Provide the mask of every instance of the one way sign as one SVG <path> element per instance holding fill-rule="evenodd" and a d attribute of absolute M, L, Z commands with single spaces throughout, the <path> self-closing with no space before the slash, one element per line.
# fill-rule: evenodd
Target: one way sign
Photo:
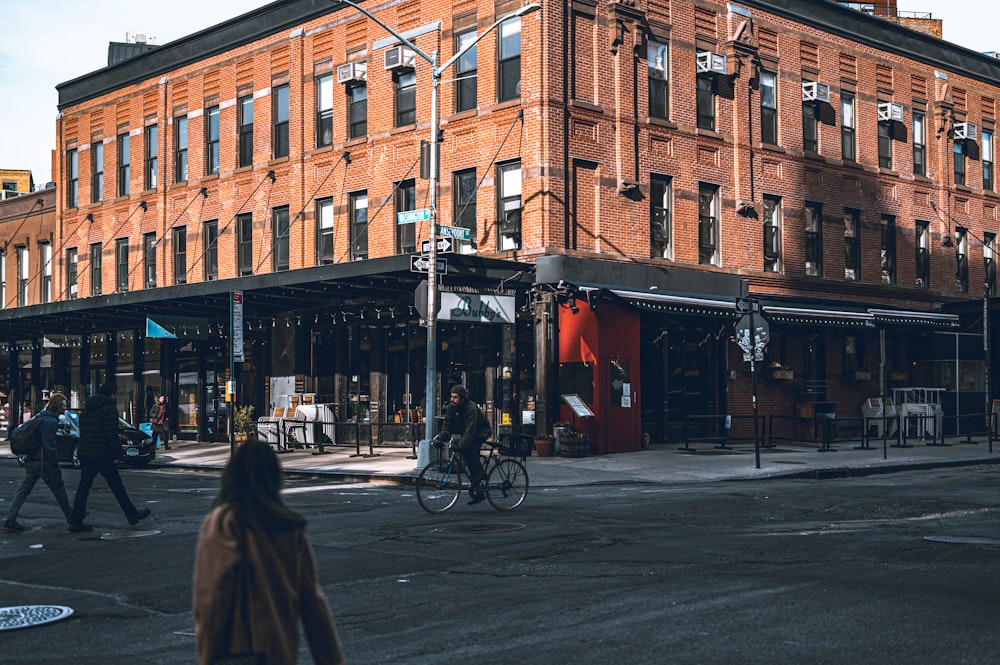
<path fill-rule="evenodd" d="M 451 238 L 445 237 L 438 237 L 436 243 L 438 253 L 449 253 L 453 252 L 453 242 Z M 425 254 L 430 252 L 431 244 L 429 240 L 421 240 L 421 253 Z"/>
<path fill-rule="evenodd" d="M 428 273 L 430 268 L 430 262 L 429 257 L 415 254 L 410 256 L 410 272 Z M 438 258 L 435 264 L 435 274 L 447 274 L 447 260 Z"/>

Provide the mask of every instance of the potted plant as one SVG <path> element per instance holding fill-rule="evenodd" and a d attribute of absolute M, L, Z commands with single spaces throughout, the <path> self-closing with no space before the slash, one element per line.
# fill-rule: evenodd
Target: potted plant
<path fill-rule="evenodd" d="M 539 457 L 546 457 L 553 456 L 555 443 L 553 434 L 542 434 L 536 436 L 534 439 L 534 445 L 536 453 Z"/>
<path fill-rule="evenodd" d="M 560 437 L 559 454 L 564 457 L 582 457 L 586 456 L 589 450 L 589 435 L 570 429 L 563 432 Z"/>
<path fill-rule="evenodd" d="M 254 405 L 240 405 L 234 407 L 232 416 L 234 437 L 236 441 L 245 442 L 249 434 L 255 430 L 256 423 L 253 417 Z"/>

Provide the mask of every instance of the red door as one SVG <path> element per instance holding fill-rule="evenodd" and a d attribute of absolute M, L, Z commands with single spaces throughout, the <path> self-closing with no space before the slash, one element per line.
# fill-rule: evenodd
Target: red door
<path fill-rule="evenodd" d="M 606 406 L 605 433 L 606 448 L 603 452 L 611 453 L 637 451 L 641 449 L 641 424 L 638 389 L 638 365 L 629 357 L 610 356 L 608 360 L 607 387 L 603 392 L 608 396 L 608 402 Z"/>

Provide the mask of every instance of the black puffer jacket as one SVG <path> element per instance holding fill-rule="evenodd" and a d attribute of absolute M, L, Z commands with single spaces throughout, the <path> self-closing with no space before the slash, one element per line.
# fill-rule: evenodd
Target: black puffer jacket
<path fill-rule="evenodd" d="M 119 431 L 117 411 L 114 398 L 100 393 L 88 398 L 79 419 L 80 431 L 79 454 L 81 458 L 94 458 L 117 459 L 122 455 L 122 446 L 119 437 Z"/>

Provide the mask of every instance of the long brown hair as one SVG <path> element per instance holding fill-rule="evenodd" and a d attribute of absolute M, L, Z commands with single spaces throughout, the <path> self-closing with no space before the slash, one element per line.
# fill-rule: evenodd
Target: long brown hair
<path fill-rule="evenodd" d="M 251 440 L 238 447 L 222 473 L 220 491 L 213 505 L 229 505 L 235 510 L 238 516 L 248 524 L 260 524 L 271 530 L 284 530 L 304 527 L 306 523 L 305 517 L 285 505 L 280 495 L 283 477 L 278 457 L 268 444 L 255 440 Z"/>

